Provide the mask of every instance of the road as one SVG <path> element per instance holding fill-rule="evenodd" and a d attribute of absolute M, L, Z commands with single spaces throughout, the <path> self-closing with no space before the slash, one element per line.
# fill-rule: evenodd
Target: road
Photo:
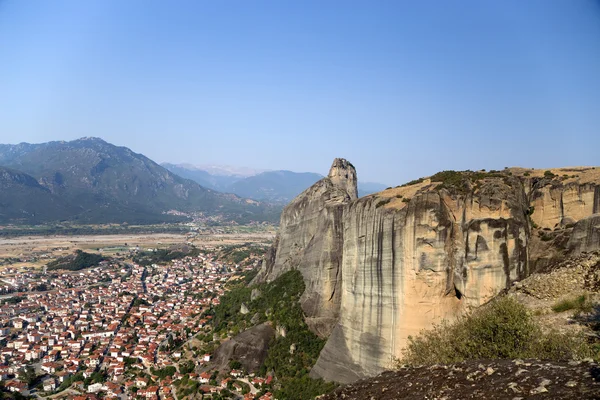
<path fill-rule="evenodd" d="M 258 393 L 258 389 L 249 381 L 245 378 L 235 378 L 238 380 L 244 383 L 248 384 L 248 385 L 250 389 L 250 393 L 254 395 L 257 393 Z"/>

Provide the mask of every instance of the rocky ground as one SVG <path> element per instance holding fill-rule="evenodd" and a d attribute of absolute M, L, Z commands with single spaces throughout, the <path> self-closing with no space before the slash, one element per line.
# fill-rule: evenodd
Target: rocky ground
<path fill-rule="evenodd" d="M 556 265 L 549 266 L 546 270 L 539 273 L 535 273 L 522 281 L 514 283 L 509 292 L 522 294 L 541 301 L 551 300 L 556 300 L 560 298 L 584 291 L 591 293 L 600 291 L 600 252 L 596 251 L 572 258 L 566 260 Z"/>
<path fill-rule="evenodd" d="M 514 297 L 521 303 L 528 307 L 545 330 L 555 330 L 560 332 L 573 331 L 582 331 L 588 335 L 597 337 L 600 324 L 600 252 L 594 252 L 568 259 L 554 266 L 550 266 L 548 270 L 540 273 L 536 273 L 519 282 L 515 282 L 506 294 Z M 562 300 L 572 299 L 581 295 L 586 295 L 593 306 L 593 311 L 582 314 L 576 309 L 556 313 L 552 308 Z"/>
<path fill-rule="evenodd" d="M 343 399 L 349 400 L 434 399 L 440 400 L 477 399 L 493 400 L 498 399 L 560 399 L 565 400 L 600 399 L 600 367 L 592 361 L 548 362 L 529 360 L 487 360 L 483 361 L 472 361 L 451 365 L 438 365 L 434 366 L 402 368 L 396 371 L 385 372 L 374 378 L 361 381 L 338 389 L 334 392 L 320 398 L 324 400 Z"/>

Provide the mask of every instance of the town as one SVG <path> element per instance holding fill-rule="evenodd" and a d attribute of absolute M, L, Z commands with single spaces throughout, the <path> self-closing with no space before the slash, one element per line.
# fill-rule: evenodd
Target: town
<path fill-rule="evenodd" d="M 226 372 L 211 369 L 211 352 L 223 338 L 213 337 L 210 311 L 226 291 L 227 284 L 256 269 L 260 258 L 252 255 L 241 265 L 219 261 L 210 250 L 166 262 L 142 265 L 132 262 L 103 261 L 98 267 L 76 271 L 28 271 L 1 278 L 5 285 L 19 285 L 24 294 L 3 296 L 0 311 L 1 356 L 0 375 L 5 391 L 17 396 L 46 397 L 73 399 L 93 399 L 97 398 L 142 399 L 221 398 L 268 399 L 273 397 L 267 389 L 273 378 L 249 375 L 234 365 Z"/>

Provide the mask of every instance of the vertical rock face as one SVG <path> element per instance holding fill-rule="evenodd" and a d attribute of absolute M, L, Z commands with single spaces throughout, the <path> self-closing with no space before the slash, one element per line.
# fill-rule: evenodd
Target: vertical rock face
<path fill-rule="evenodd" d="M 582 219 L 575 224 L 573 231 L 568 244 L 568 248 L 574 255 L 578 255 L 584 252 L 594 251 L 600 248 L 600 214 L 596 214 Z"/>
<path fill-rule="evenodd" d="M 489 185 L 482 188 L 480 194 L 467 199 L 451 196 L 446 190 L 417 194 L 407 202 L 396 200 L 379 207 L 381 200 L 374 197 L 367 197 L 352 203 L 345 211 L 340 318 L 312 373 L 325 379 L 346 382 L 373 375 L 393 366 L 394 360 L 399 357 L 408 337 L 444 318 L 452 318 L 472 306 L 478 306 L 487 301 L 514 280 L 527 275 L 527 222 L 522 194 L 506 185 L 496 188 Z"/>
<path fill-rule="evenodd" d="M 552 229 L 574 223 L 579 220 L 596 213 L 600 213 L 600 186 L 593 183 L 578 184 L 577 182 L 572 182 L 565 185 L 555 185 L 549 184 L 537 189 L 533 191 L 531 204 L 536 211 L 532 214 L 532 221 L 539 227 Z"/>
<path fill-rule="evenodd" d="M 356 171 L 353 165 L 345 159 L 340 158 L 336 158 L 331 167 L 328 176 L 333 185 L 345 191 L 353 201 L 358 198 L 357 181 Z"/>
<path fill-rule="evenodd" d="M 274 245 L 266 257 L 263 269 L 255 279 L 270 281 L 290 269 L 298 269 L 303 275 L 306 287 L 301 303 L 308 324 L 314 332 L 322 336 L 328 336 L 339 316 L 342 247 L 343 243 L 342 221 L 344 206 L 357 199 L 357 178 L 355 168 L 345 159 L 335 159 L 328 175 L 324 178 L 302 193 L 287 206 L 282 213 L 279 232 Z"/>
<path fill-rule="evenodd" d="M 302 271 L 307 288 L 302 298 L 302 306 L 307 316 L 307 322 L 313 331 L 329 338 L 311 375 L 345 383 L 376 374 L 393 365 L 407 343 L 407 338 L 443 319 L 452 319 L 474 306 L 482 305 L 516 280 L 522 279 L 530 273 L 529 243 L 532 237 L 532 226 L 553 227 L 560 231 L 580 220 L 575 229 L 568 247 L 586 252 L 598 245 L 598 216 L 587 218 L 598 211 L 598 178 L 584 171 L 581 178 L 550 179 L 543 172 L 513 169 L 498 173 L 451 173 L 420 180 L 415 184 L 388 190 L 356 200 L 356 171 L 346 160 L 334 160 L 329 176 L 298 196 L 283 212 L 279 236 L 258 279 L 272 279 L 292 267 Z"/>

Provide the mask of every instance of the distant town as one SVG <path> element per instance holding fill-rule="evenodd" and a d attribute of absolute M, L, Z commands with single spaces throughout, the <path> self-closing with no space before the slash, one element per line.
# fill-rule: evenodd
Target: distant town
<path fill-rule="evenodd" d="M 97 267 L 76 271 L 20 270 L 5 267 L 0 276 L 3 293 L 14 292 L 0 296 L 0 336 L 2 362 L 0 372 L 4 391 L 17 397 L 24 396 L 76 399 L 178 399 L 178 389 L 184 395 L 194 394 L 198 398 L 220 398 L 269 399 L 273 396 L 267 389 L 273 377 L 249 375 L 234 365 L 224 374 L 210 368 L 213 345 L 207 347 L 207 342 L 213 342 L 210 309 L 218 304 L 228 282 L 234 281 L 258 267 L 259 257 L 248 256 L 243 265 L 218 261 L 213 249 L 200 254 L 148 265 L 113 260 L 101 262 Z"/>

